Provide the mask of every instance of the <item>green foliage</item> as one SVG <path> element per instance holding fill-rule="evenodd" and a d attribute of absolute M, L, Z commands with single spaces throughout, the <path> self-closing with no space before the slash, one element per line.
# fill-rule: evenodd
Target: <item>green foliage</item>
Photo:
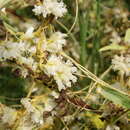
<path fill-rule="evenodd" d="M 16 10 L 16 13 L 18 16 L 30 18 L 36 18 L 36 17 L 33 12 L 32 9 L 35 7 L 31 6 L 26 6 L 28 7 L 21 8 Z"/>
<path fill-rule="evenodd" d="M 19 103 L 19 98 L 24 97 L 26 93 L 24 89 L 24 88 L 26 81 L 23 79 L 16 76 L 12 74 L 11 69 L 10 67 L 1 67 L 0 70 L 0 101 L 5 104 L 11 105 L 14 104 Z M 10 100 L 13 99 L 15 100 Z M 16 97 L 16 101 L 15 99 Z M 18 97 L 18 101 L 17 99 Z"/>
<path fill-rule="evenodd" d="M 130 109 L 130 97 L 127 95 L 121 92 L 111 88 L 106 87 L 103 87 L 99 88 L 99 93 L 103 95 L 103 96 L 116 104 L 117 104 L 125 108 Z"/>

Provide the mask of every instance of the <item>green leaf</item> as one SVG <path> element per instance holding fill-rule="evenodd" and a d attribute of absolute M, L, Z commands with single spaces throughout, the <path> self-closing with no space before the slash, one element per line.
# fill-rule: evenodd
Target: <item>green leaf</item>
<path fill-rule="evenodd" d="M 117 90 L 113 88 L 103 87 L 99 87 L 98 91 L 99 90 L 98 92 L 106 98 L 111 101 L 118 105 L 122 106 L 122 107 L 130 109 L 130 97 L 126 94 Z"/>
<path fill-rule="evenodd" d="M 125 50 L 126 48 L 125 47 L 115 43 L 112 43 L 112 44 L 104 47 L 99 50 L 101 52 L 111 50 Z"/>
<path fill-rule="evenodd" d="M 127 30 L 125 36 L 124 42 L 125 41 L 126 42 L 130 42 L 130 28 L 128 29 Z"/>
<path fill-rule="evenodd" d="M 31 6 L 26 6 L 28 7 L 21 8 L 16 10 L 16 14 L 19 16 L 30 18 L 36 18 L 36 17 L 33 12 L 32 9 L 35 7 Z"/>

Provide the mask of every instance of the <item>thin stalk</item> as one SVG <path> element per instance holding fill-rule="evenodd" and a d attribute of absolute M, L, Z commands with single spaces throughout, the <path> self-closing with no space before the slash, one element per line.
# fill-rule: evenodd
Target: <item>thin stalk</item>
<path fill-rule="evenodd" d="M 129 95 L 125 93 L 120 90 L 117 89 L 112 87 L 112 86 L 107 83 L 99 78 L 91 72 L 89 70 L 78 63 L 70 57 L 64 53 L 62 52 L 59 53 L 64 57 L 68 59 L 78 68 L 89 78 L 101 85 L 101 87 L 103 87 L 110 88 L 123 94 L 127 96 Z"/>
<path fill-rule="evenodd" d="M 74 0 L 76 1 L 76 13 L 74 22 L 70 29 L 69 28 L 68 34 L 71 33 L 71 32 L 75 26 L 76 24 L 76 22 L 78 18 L 78 9 L 79 11 L 78 4 L 78 0 Z"/>
<path fill-rule="evenodd" d="M 114 120 L 112 124 L 114 124 L 122 118 L 127 115 L 130 110 L 129 108 L 128 110 L 124 111 L 121 115 Z"/>
<path fill-rule="evenodd" d="M 79 14 L 79 21 L 80 35 L 80 43 L 81 49 L 80 53 L 81 51 L 80 56 L 80 61 L 81 65 L 85 66 L 86 62 L 87 53 L 86 52 L 86 33 L 87 29 L 86 16 L 85 16 L 83 11 L 80 11 Z"/>
<path fill-rule="evenodd" d="M 92 61 L 93 65 L 92 63 L 92 69 L 95 75 L 98 75 L 100 62 L 100 56 L 99 52 L 100 46 L 100 33 L 97 33 L 95 36 L 93 43 L 92 58 L 93 56 Z M 95 32 L 98 32 L 100 28 L 100 5 L 99 4 L 100 0 L 96 0 L 96 23 L 95 30 L 98 30 Z"/>

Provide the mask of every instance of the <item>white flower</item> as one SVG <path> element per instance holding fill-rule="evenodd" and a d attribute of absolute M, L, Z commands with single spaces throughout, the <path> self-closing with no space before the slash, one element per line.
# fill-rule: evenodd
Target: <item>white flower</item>
<path fill-rule="evenodd" d="M 74 120 L 74 116 L 72 115 L 66 115 L 68 116 L 64 116 L 64 118 L 63 118 L 65 122 L 72 122 Z"/>
<path fill-rule="evenodd" d="M 121 42 L 121 38 L 117 32 L 115 31 L 113 31 L 112 34 L 112 38 L 110 40 L 114 43 L 120 43 Z"/>
<path fill-rule="evenodd" d="M 16 130 L 33 130 L 34 129 L 36 125 L 34 125 L 30 119 L 29 115 L 26 115 L 21 118 L 20 119 L 19 125 Z"/>
<path fill-rule="evenodd" d="M 33 38 L 34 35 L 33 34 L 34 28 L 33 27 L 29 27 L 24 35 L 24 38 L 28 39 Z"/>
<path fill-rule="evenodd" d="M 0 46 L 0 59 L 4 59 L 4 60 L 12 58 L 17 58 L 21 56 L 21 54 L 25 49 L 25 43 L 21 42 L 20 43 L 14 42 L 8 42 Z"/>
<path fill-rule="evenodd" d="M 45 103 L 44 111 L 52 111 L 53 109 L 56 105 L 56 104 L 53 99 L 49 98 L 48 98 Z"/>
<path fill-rule="evenodd" d="M 22 71 L 21 76 L 24 78 L 26 78 L 28 74 L 28 70 L 24 68 L 22 68 Z"/>
<path fill-rule="evenodd" d="M 43 111 L 35 110 L 36 111 L 32 113 L 31 116 L 31 120 L 35 123 L 41 125 L 44 123 L 43 118 Z"/>
<path fill-rule="evenodd" d="M 33 130 L 36 126 L 37 125 L 33 123 L 31 119 L 30 121 L 31 118 L 29 114 L 27 112 L 25 115 L 24 113 L 24 117 L 23 115 L 19 120 L 19 122 L 18 126 L 16 130 Z"/>
<path fill-rule="evenodd" d="M 33 70 L 35 71 L 37 69 L 38 65 L 38 63 L 34 61 L 35 60 L 31 57 L 25 58 L 27 57 L 20 57 L 19 61 L 21 62 L 19 63 L 25 64 Z"/>
<path fill-rule="evenodd" d="M 128 56 L 124 57 L 123 55 L 119 56 L 115 55 L 113 59 L 112 60 L 113 69 L 116 71 L 119 71 L 119 74 L 123 76 L 125 74 L 127 76 L 129 76 L 130 74 L 130 57 Z"/>
<path fill-rule="evenodd" d="M 59 93 L 58 93 L 54 91 L 51 92 L 51 96 L 52 96 L 57 99 L 59 97 Z"/>
<path fill-rule="evenodd" d="M 48 42 L 43 43 L 43 50 L 47 50 L 47 51 L 55 53 L 61 51 L 63 46 L 66 44 L 66 40 L 64 39 L 67 35 L 63 33 L 59 32 L 56 32 L 53 34 L 52 35 L 47 41 Z"/>
<path fill-rule="evenodd" d="M 35 54 L 36 52 L 36 46 L 31 46 L 28 48 L 28 52 L 32 54 Z"/>
<path fill-rule="evenodd" d="M 8 107 L 4 107 L 4 110 L 2 118 L 2 122 L 5 123 L 9 123 L 7 124 L 11 125 L 15 122 L 17 115 L 17 111 L 14 109 Z"/>
<path fill-rule="evenodd" d="M 44 9 L 42 5 L 39 6 L 35 5 L 33 11 L 35 14 L 35 15 L 39 15 L 43 13 L 43 9 Z"/>
<path fill-rule="evenodd" d="M 43 110 L 39 110 L 34 107 L 31 103 L 29 98 L 23 98 L 21 101 L 22 104 L 26 109 L 28 113 L 29 114 L 30 114 L 31 119 L 33 123 L 37 124 L 41 124 L 40 125 L 44 123 L 43 118 Z"/>
<path fill-rule="evenodd" d="M 28 68 L 29 66 L 32 70 L 36 70 L 38 65 L 37 61 L 36 63 L 35 60 L 30 56 L 33 56 L 36 52 L 36 48 L 35 46 L 31 46 L 30 43 L 20 42 L 9 42 L 5 43 L 1 45 L 0 46 L 0 59 L 1 61 L 9 59 L 16 59 L 19 63 L 28 65 Z M 27 57 L 25 57 L 26 55 L 27 53 Z"/>
<path fill-rule="evenodd" d="M 62 2 L 57 2 L 57 0 L 46 0 L 48 1 L 47 4 L 49 9 L 52 13 L 53 14 L 57 17 L 62 17 L 67 11 L 67 10 L 63 2 L 61 1 Z"/>
<path fill-rule="evenodd" d="M 30 102 L 30 99 L 28 98 L 25 98 L 21 99 L 22 106 L 23 105 L 26 109 L 29 113 L 36 111 L 35 110 L 35 109 Z"/>
<path fill-rule="evenodd" d="M 6 13 L 6 8 L 4 8 L 0 9 L 0 11 L 2 11 L 5 15 Z"/>
<path fill-rule="evenodd" d="M 100 100 L 100 96 L 98 94 L 95 94 L 91 95 L 88 97 L 89 101 L 87 101 L 91 103 L 92 102 L 96 104 L 98 104 Z"/>
<path fill-rule="evenodd" d="M 108 125 L 106 128 L 106 130 L 120 130 L 120 128 L 118 126 L 114 125 Z"/>
<path fill-rule="evenodd" d="M 47 74 L 50 76 L 51 75 L 53 76 L 58 86 L 59 91 L 63 90 L 61 89 L 66 89 L 66 87 L 71 87 L 71 80 L 74 84 L 75 83 L 77 79 L 73 74 L 74 73 L 77 71 L 77 68 L 73 66 L 71 62 L 69 61 L 65 62 L 61 60 L 63 59 L 60 57 L 58 57 L 54 55 L 53 55 L 51 56 L 50 56 L 46 64 L 45 65 L 45 70 L 44 70 L 46 73 Z"/>
<path fill-rule="evenodd" d="M 44 18 L 48 16 L 46 15 L 52 14 L 56 16 L 57 17 L 62 17 L 67 11 L 66 7 L 62 1 L 58 2 L 57 0 L 44 0 L 43 3 L 43 4 L 36 6 L 38 5 L 35 5 L 33 11 L 35 14 L 36 15 L 41 15 L 42 14 Z"/>

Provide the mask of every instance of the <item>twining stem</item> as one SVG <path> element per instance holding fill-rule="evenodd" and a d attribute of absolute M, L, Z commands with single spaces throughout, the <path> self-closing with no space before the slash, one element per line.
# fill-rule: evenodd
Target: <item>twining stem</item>
<path fill-rule="evenodd" d="M 69 29 L 63 24 L 58 20 L 56 19 L 55 21 L 63 28 L 72 39 L 74 42 L 75 43 L 77 43 L 77 41 L 74 36 L 73 33 L 69 32 Z"/>
<path fill-rule="evenodd" d="M 27 97 L 28 99 L 31 95 L 32 91 L 35 86 L 36 83 L 33 81 L 32 85 L 27 95 Z"/>
<path fill-rule="evenodd" d="M 97 82 L 95 82 L 92 86 L 92 88 L 91 86 L 86 97 L 85 96 L 85 100 L 88 99 L 88 98 L 90 95 L 93 89 L 97 86 Z M 108 74 L 112 67 L 111 65 L 100 77 L 102 80 L 106 74 Z"/>
<path fill-rule="evenodd" d="M 116 124 L 115 123 L 126 115 L 127 115 L 130 110 L 129 108 L 128 110 L 124 111 L 121 115 L 114 120 L 112 124 Z"/>
<path fill-rule="evenodd" d="M 78 7 L 78 0 L 74 0 L 76 1 L 76 14 L 74 22 L 70 29 L 69 28 L 68 34 L 70 34 L 74 27 L 75 27 L 77 19 L 78 19 L 78 12 L 79 8 Z"/>
<path fill-rule="evenodd" d="M 78 68 L 89 78 L 101 85 L 100 87 L 105 87 L 110 88 L 123 94 L 127 96 L 129 96 L 127 94 L 115 88 L 111 87 L 111 85 L 110 85 L 104 81 L 99 78 L 87 69 L 78 63 L 70 57 L 63 52 L 60 53 L 60 54 L 68 59 L 76 66 L 78 67 L 76 68 Z"/>

